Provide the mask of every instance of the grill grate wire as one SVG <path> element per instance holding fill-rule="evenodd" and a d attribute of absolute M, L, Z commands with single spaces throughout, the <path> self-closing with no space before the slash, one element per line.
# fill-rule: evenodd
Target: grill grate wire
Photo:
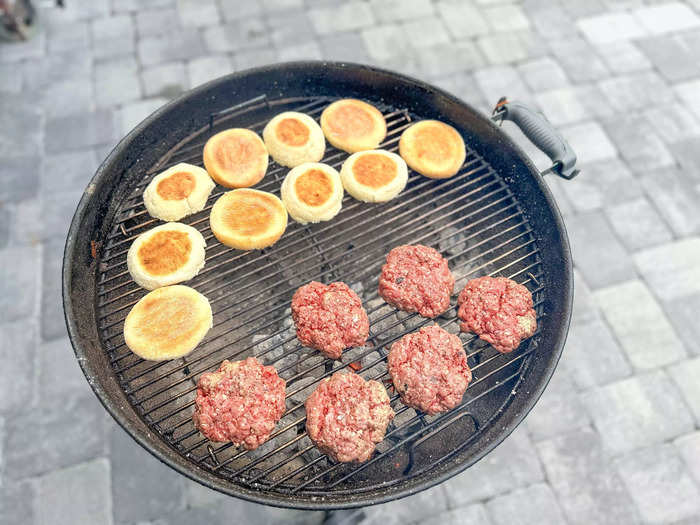
<path fill-rule="evenodd" d="M 223 246 L 212 236 L 207 217 L 213 203 L 225 190 L 217 186 L 203 211 L 181 220 L 201 231 L 207 242 L 206 265 L 197 277 L 187 283 L 209 298 L 214 314 L 214 327 L 194 352 L 182 359 L 156 363 L 143 361 L 128 350 L 123 340 L 123 323 L 129 309 L 146 293 L 131 280 L 126 267 L 126 253 L 131 242 L 141 233 L 160 223 L 146 213 L 141 194 L 153 175 L 180 161 L 202 166 L 201 149 L 211 135 L 227 127 L 242 126 L 260 132 L 272 115 L 283 110 L 303 111 L 318 120 L 322 111 L 333 99 L 323 97 L 273 100 L 261 96 L 212 116 L 209 123 L 180 142 L 147 171 L 120 206 L 101 255 L 97 309 L 100 332 L 111 366 L 130 402 L 147 424 L 166 442 L 191 461 L 238 485 L 285 494 L 304 494 L 314 497 L 376 489 L 379 484 L 363 473 L 380 465 L 394 471 L 380 486 L 391 485 L 435 467 L 466 448 L 498 414 L 480 413 L 479 402 L 487 396 L 497 396 L 502 407 L 516 395 L 517 385 L 538 345 L 539 332 L 514 352 L 503 356 L 470 334 L 460 334 L 474 376 L 461 405 L 446 414 L 428 417 L 404 406 L 390 388 L 391 402 L 397 414 L 375 456 L 363 465 L 335 464 L 312 446 L 304 429 L 303 400 L 321 379 L 352 364 L 363 377 L 382 381 L 391 388 L 386 366 L 387 346 L 402 336 L 434 321 L 452 333 L 459 333 L 455 305 L 435 321 L 396 311 L 376 296 L 377 280 L 387 251 L 398 244 L 424 243 L 444 253 L 456 278 L 457 292 L 471 278 L 484 274 L 509 276 L 532 290 L 539 322 L 543 317 L 546 294 L 538 247 L 525 213 L 504 181 L 479 154 L 468 147 L 464 165 L 455 177 L 438 182 L 411 172 L 407 187 L 397 199 L 380 205 L 363 204 L 345 195 L 341 214 L 327 223 L 303 226 L 291 221 L 279 243 L 258 252 L 242 252 Z M 199 435 L 191 420 L 198 375 L 217 368 L 223 359 L 241 359 L 252 354 L 275 367 L 287 383 L 287 411 L 268 441 L 255 451 L 238 450 L 231 443 L 213 444 Z M 333 362 L 300 346 L 291 325 L 288 307 L 294 290 L 309 280 L 344 280 L 360 294 L 370 319 L 370 336 L 366 347 L 347 350 L 340 361 Z M 382 148 L 397 152 L 400 134 L 415 118 L 408 111 L 378 104 L 387 119 L 388 132 Z M 445 452 L 420 459 L 420 447 L 436 448 L 436 436 L 463 425 L 470 431 Z M 279 194 L 279 184 L 288 170 L 271 161 L 266 177 L 257 188 Z M 347 154 L 329 146 L 322 160 L 339 169 Z"/>

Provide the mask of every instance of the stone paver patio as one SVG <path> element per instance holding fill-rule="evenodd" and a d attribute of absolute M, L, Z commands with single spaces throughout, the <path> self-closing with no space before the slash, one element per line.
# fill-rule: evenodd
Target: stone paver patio
<path fill-rule="evenodd" d="M 0 523 L 15 524 L 345 523 L 380 524 L 567 524 L 700 523 L 700 171 L 700 3 L 629 0 L 529 0 L 517 3 L 500 0 L 382 0 L 337 2 L 322 0 L 66 0 L 67 8 L 42 10 L 42 31 L 29 43 L 0 45 L 0 395 Z M 538 106 L 572 143 L 583 173 L 574 181 L 549 180 L 565 218 L 576 263 L 575 313 L 563 359 L 544 397 L 519 429 L 490 455 L 465 473 L 428 491 L 393 503 L 349 512 L 315 513 L 268 508 L 226 497 L 187 480 L 148 455 L 109 418 L 79 371 L 66 336 L 60 297 L 61 258 L 67 226 L 87 180 L 118 139 L 152 111 L 182 91 L 223 74 L 261 64 L 298 59 L 336 59 L 378 64 L 434 82 L 486 112 L 503 93 Z M 548 160 L 505 125 L 542 169 Z"/>

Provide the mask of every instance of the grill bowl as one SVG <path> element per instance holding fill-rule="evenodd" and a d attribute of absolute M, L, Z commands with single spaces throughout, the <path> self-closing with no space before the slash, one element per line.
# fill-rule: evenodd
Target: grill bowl
<path fill-rule="evenodd" d="M 559 359 L 568 329 L 573 291 L 569 245 L 561 217 L 543 179 L 523 152 L 492 122 L 447 93 L 413 79 L 371 67 L 340 63 L 305 62 L 277 65 L 234 74 L 194 89 L 157 111 L 122 140 L 97 171 L 77 208 L 66 243 L 63 273 L 64 306 L 70 338 L 87 379 L 107 410 L 147 450 L 188 477 L 228 494 L 266 504 L 311 509 L 363 506 L 406 496 L 450 478 L 487 454 L 517 426 L 541 395 Z M 390 131 L 383 147 L 395 151 L 401 131 L 416 119 L 433 118 L 449 122 L 463 134 L 468 148 L 466 163 L 456 177 L 438 182 L 411 172 L 408 186 L 396 200 L 374 206 L 345 197 L 342 213 L 331 222 L 304 226 L 292 222 L 281 241 L 260 252 L 237 252 L 219 244 L 208 229 L 208 209 L 182 221 L 201 230 L 208 242 L 206 267 L 190 284 L 211 299 L 215 325 L 201 346 L 184 359 L 161 363 L 143 362 L 127 350 L 120 334 L 127 311 L 145 292 L 132 283 L 125 268 L 126 250 L 135 236 L 158 223 L 144 211 L 140 192 L 156 173 L 182 160 L 201 165 L 201 147 L 210 135 L 228 127 L 251 127 L 258 132 L 273 115 L 284 110 L 302 110 L 317 118 L 328 102 L 341 97 L 361 98 L 377 105 L 386 116 Z M 511 354 L 501 355 L 468 334 L 461 334 L 475 376 L 460 406 L 445 414 L 427 418 L 403 406 L 395 394 L 391 397 L 397 416 L 373 459 L 362 465 L 335 465 L 313 448 L 304 433 L 303 400 L 319 379 L 359 361 L 363 377 L 387 380 L 385 352 L 393 340 L 432 321 L 391 309 L 376 297 L 376 283 L 385 254 L 396 245 L 418 242 L 433 246 L 447 255 L 459 289 L 470 278 L 487 274 L 509 276 L 532 290 L 538 316 L 539 332 Z M 205 441 L 192 426 L 191 416 L 196 380 L 202 372 L 215 370 L 223 359 L 237 359 L 256 354 L 267 364 L 274 364 L 288 383 L 288 411 L 269 442 L 253 453 Z M 371 347 L 347 351 L 339 364 L 299 348 L 290 325 L 287 307 L 296 287 L 311 280 L 348 282 L 360 292 L 371 320 Z M 286 170 L 273 163 L 258 188 L 277 193 Z M 456 308 L 435 321 L 456 334 Z M 337 166 L 348 156 L 329 146 L 323 160 Z M 224 189 L 217 188 L 208 202 L 208 207 Z"/>

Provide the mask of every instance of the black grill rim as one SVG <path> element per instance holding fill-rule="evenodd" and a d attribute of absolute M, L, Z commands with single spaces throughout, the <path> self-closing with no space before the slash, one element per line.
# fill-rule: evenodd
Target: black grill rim
<path fill-rule="evenodd" d="M 461 472 L 484 457 L 507 437 L 519 425 L 541 396 L 558 362 L 566 340 L 573 302 L 573 279 L 570 247 L 562 218 L 551 192 L 537 169 L 521 148 L 516 144 L 492 122 L 472 107 L 451 94 L 417 79 L 377 67 L 341 62 L 302 61 L 269 65 L 234 73 L 207 83 L 181 95 L 157 110 L 137 126 L 118 143 L 98 169 L 88 185 L 77 207 L 68 234 L 63 257 L 62 280 L 64 314 L 69 336 L 79 363 L 92 389 L 108 412 L 138 443 L 158 459 L 187 477 L 218 491 L 254 502 L 281 507 L 314 510 L 349 508 L 381 503 L 401 498 L 432 487 Z M 564 299 L 559 311 L 554 312 L 558 322 L 545 347 L 549 346 L 550 360 L 526 398 L 520 397 L 525 402 L 505 425 L 492 425 L 480 435 L 483 445 L 475 455 L 459 465 L 448 468 L 428 479 L 408 480 L 397 490 L 368 497 L 361 493 L 349 501 L 308 501 L 257 492 L 238 487 L 234 489 L 205 470 L 187 462 L 164 443 L 151 441 L 135 421 L 130 420 L 121 406 L 112 399 L 98 377 L 97 363 L 87 358 L 90 344 L 99 344 L 96 325 L 88 319 L 77 318 L 72 296 L 77 296 L 95 302 L 96 292 L 79 279 L 73 279 L 81 274 L 96 272 L 96 266 L 90 255 L 90 239 L 81 237 L 80 231 L 84 224 L 102 220 L 109 211 L 104 205 L 100 210 L 91 205 L 95 193 L 111 194 L 120 187 L 119 173 L 107 173 L 109 165 L 128 150 L 130 144 L 151 122 L 189 98 L 199 96 L 215 87 L 241 81 L 252 74 L 267 74 L 279 77 L 282 82 L 285 73 L 306 70 L 324 71 L 332 74 L 334 70 L 348 71 L 367 77 L 375 76 L 392 80 L 397 86 L 408 85 L 424 92 L 425 104 L 431 104 L 430 97 L 441 97 L 468 110 L 480 124 L 489 126 L 493 131 L 499 146 L 507 149 L 521 160 L 522 165 L 513 169 L 523 169 L 531 177 L 540 192 L 534 199 L 543 200 L 553 221 L 551 234 L 545 241 L 551 243 L 560 256 L 563 281 L 555 284 L 562 289 Z"/>

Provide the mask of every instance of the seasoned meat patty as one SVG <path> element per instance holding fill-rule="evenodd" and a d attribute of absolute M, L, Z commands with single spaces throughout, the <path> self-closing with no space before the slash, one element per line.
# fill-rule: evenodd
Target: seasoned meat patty
<path fill-rule="evenodd" d="M 400 394 L 404 404 L 425 412 L 430 415 L 449 410 L 459 404 L 472 376 L 462 344 L 458 336 L 449 333 L 437 325 L 432 325 L 406 335 L 392 345 L 388 358 L 388 369 L 396 389 Z"/>
<path fill-rule="evenodd" d="M 469 281 L 458 297 L 458 316 L 463 321 L 460 326 L 462 331 L 475 333 L 482 339 L 488 342 L 498 351 L 504 353 L 510 352 L 517 348 L 522 340 L 532 336 L 537 328 L 536 316 L 530 291 L 524 286 L 508 278 L 484 276 Z"/>
<path fill-rule="evenodd" d="M 200 377 L 195 400 L 196 408 L 193 417 L 195 425 L 203 435 L 212 441 L 223 442 L 230 441 L 249 450 L 255 449 L 267 440 L 275 425 L 285 411 L 285 381 L 279 377 L 273 366 L 263 366 L 256 358 L 250 357 L 244 360 L 232 362 L 224 360 L 217 372 L 205 373 Z"/>
<path fill-rule="evenodd" d="M 388 395 L 382 384 L 376 381 L 366 381 L 356 373 L 336 372 L 330 377 L 323 379 L 305 403 L 307 416 L 306 427 L 309 436 L 318 448 L 335 460 L 341 462 L 363 462 L 370 458 L 377 444 L 383 440 L 388 425 L 394 416 Z"/>
<path fill-rule="evenodd" d="M 441 314 L 449 308 L 455 280 L 448 267 L 447 261 L 435 249 L 421 245 L 403 245 L 392 249 L 387 256 L 387 263 L 383 266 L 379 282 L 379 295 L 388 303 L 399 309 L 411 312 L 416 312 L 424 317 L 433 318 Z"/>
<path fill-rule="evenodd" d="M 369 319 L 360 299 L 344 282 L 335 282 L 328 285 L 313 281 L 297 289 L 293 297 L 291 308 L 298 339 L 306 346 L 319 350 L 331 359 L 339 359 L 345 348 L 364 345 L 369 334 Z"/>

